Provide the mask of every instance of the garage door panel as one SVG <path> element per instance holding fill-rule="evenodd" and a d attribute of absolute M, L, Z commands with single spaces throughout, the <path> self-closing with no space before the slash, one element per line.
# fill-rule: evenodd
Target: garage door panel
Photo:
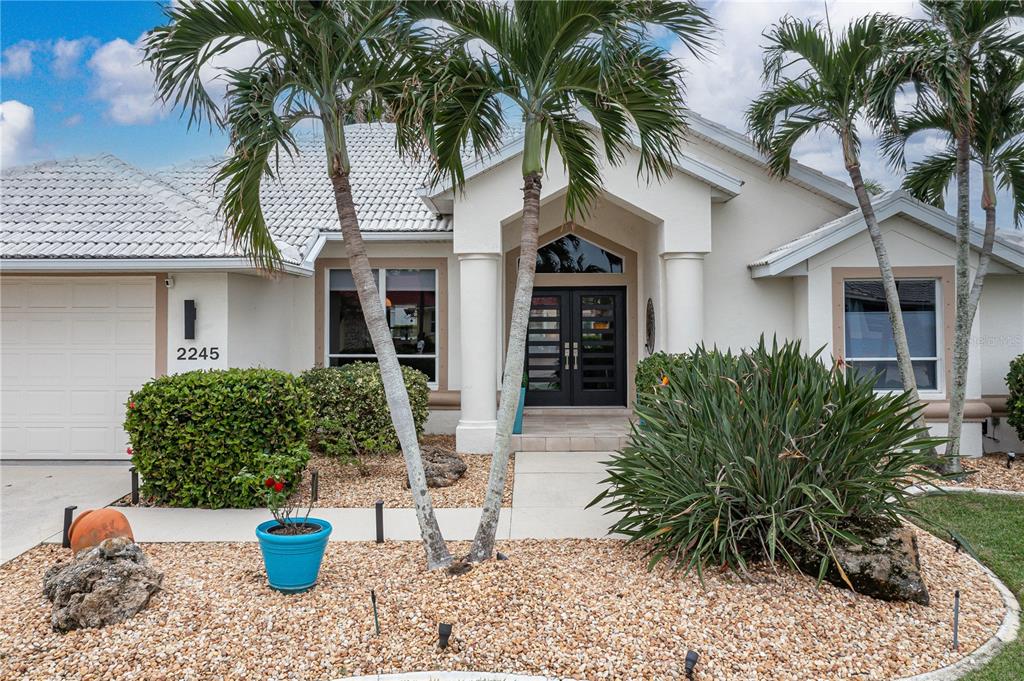
<path fill-rule="evenodd" d="M 93 418 L 99 418 L 105 422 L 110 421 L 114 414 L 114 406 L 115 396 L 113 391 L 103 390 L 72 390 L 70 394 L 70 405 L 69 414 L 72 419 Z"/>
<path fill-rule="evenodd" d="M 0 456 L 6 458 L 123 459 L 127 438 L 121 427 L 129 394 L 152 377 L 155 358 L 155 278 L 146 276 L 126 277 L 39 277 L 4 277 L 0 286 L 2 349 L 0 367 L 3 390 L 0 394 Z"/>
<path fill-rule="evenodd" d="M 68 407 L 67 394 L 65 390 L 25 390 L 26 412 L 25 416 L 32 421 L 49 417 L 60 417 L 67 413 Z"/>
<path fill-rule="evenodd" d="M 77 309 L 88 308 L 109 309 L 115 299 L 116 288 L 114 284 L 98 282 L 76 283 L 72 289 L 71 300 L 73 308 Z"/>
<path fill-rule="evenodd" d="M 41 309 L 64 308 L 68 307 L 71 301 L 70 287 L 67 283 L 57 282 L 49 283 L 27 283 L 26 304 L 29 309 Z"/>
<path fill-rule="evenodd" d="M 131 317 L 129 318 L 119 318 L 115 326 L 115 342 L 119 345 L 139 345 L 151 348 L 155 339 L 155 331 L 154 324 L 151 318 L 143 318 Z"/>
<path fill-rule="evenodd" d="M 71 320 L 50 315 L 44 317 L 30 318 L 27 325 L 26 343 L 32 346 L 66 346 L 69 340 L 68 328 Z"/>
<path fill-rule="evenodd" d="M 100 345 L 110 345 L 115 343 L 116 336 L 115 329 L 109 319 L 99 318 L 76 318 L 71 321 L 71 330 L 70 339 L 73 344 Z"/>

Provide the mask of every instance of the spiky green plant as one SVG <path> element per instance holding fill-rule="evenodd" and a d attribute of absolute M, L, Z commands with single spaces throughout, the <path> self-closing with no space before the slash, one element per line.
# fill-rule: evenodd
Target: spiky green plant
<path fill-rule="evenodd" d="M 931 449 L 942 443 L 914 424 L 913 415 L 923 407 L 908 392 L 877 394 L 873 379 L 821 362 L 820 351 L 806 356 L 797 342 L 767 345 L 762 337 L 758 346 L 739 354 L 699 348 L 666 367 L 667 384 L 637 396 L 636 414 L 644 425 L 634 424 L 627 446 L 608 462 L 608 488 L 590 504 L 602 504 L 608 511 L 625 514 L 610 528 L 649 549 L 650 568 L 664 559 L 685 572 L 723 565 L 744 574 L 752 561 L 778 561 L 797 567 L 793 552 L 820 557 L 819 579 L 828 571 L 831 547 L 837 540 L 858 541 L 849 528 L 858 521 L 897 519 L 914 515 L 905 486 L 935 479 Z"/>

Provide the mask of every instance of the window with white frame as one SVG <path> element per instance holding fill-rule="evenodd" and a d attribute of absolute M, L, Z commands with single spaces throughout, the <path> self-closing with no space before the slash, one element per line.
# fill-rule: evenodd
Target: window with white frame
<path fill-rule="evenodd" d="M 844 306 L 845 358 L 854 370 L 876 375 L 876 390 L 899 390 L 903 387 L 897 363 L 891 322 L 881 280 L 857 280 L 844 281 Z M 904 324 L 918 388 L 923 391 L 940 391 L 941 368 L 940 353 L 941 344 L 938 312 L 940 308 L 938 280 L 933 279 L 898 279 L 896 282 Z"/>
<path fill-rule="evenodd" d="M 378 282 L 378 288 L 384 301 L 388 323 L 400 363 L 419 370 L 426 374 L 432 387 L 436 387 L 438 378 L 437 317 L 437 271 L 433 269 L 381 269 L 372 271 Z M 376 357 L 361 308 L 351 271 L 346 269 L 331 269 L 328 278 L 327 358 L 329 366 L 339 366 L 358 361 L 375 361 Z"/>

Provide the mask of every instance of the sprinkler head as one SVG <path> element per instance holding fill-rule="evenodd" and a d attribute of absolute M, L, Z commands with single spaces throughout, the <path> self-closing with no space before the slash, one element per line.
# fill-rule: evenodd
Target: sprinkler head
<path fill-rule="evenodd" d="M 438 647 L 443 650 L 447 648 L 452 631 L 453 625 L 448 623 L 439 623 L 438 630 Z"/>
<path fill-rule="evenodd" d="M 688 650 L 684 662 L 684 669 L 687 679 L 693 679 L 694 670 L 699 658 L 698 652 L 692 650 Z"/>

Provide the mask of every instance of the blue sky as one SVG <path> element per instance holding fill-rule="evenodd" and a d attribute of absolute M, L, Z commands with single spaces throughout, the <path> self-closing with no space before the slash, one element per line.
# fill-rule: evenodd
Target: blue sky
<path fill-rule="evenodd" d="M 164 20 L 159 1 L 118 1 L 40 2 L 36 0 L 0 0 L 0 108 L 0 162 L 4 167 L 48 158 L 109 153 L 145 168 L 157 168 L 195 157 L 220 153 L 227 143 L 223 133 L 188 129 L 185 119 L 154 102 L 152 72 L 141 62 L 137 42 L 143 33 Z M 717 52 L 702 63 L 677 50 L 689 71 L 687 81 L 689 104 L 694 110 L 735 129 L 744 130 L 743 111 L 760 90 L 761 32 L 785 14 L 824 19 L 827 13 L 833 26 L 841 26 L 854 17 L 876 11 L 920 17 L 920 6 L 909 0 L 720 0 L 707 2 L 720 27 Z M 834 136 L 824 135 L 799 144 L 795 155 L 802 161 L 836 177 L 847 179 Z M 890 188 L 897 188 L 901 179 L 878 158 L 873 139 L 867 134 L 862 161 L 864 175 Z M 912 159 L 939 148 L 936 138 L 923 137 L 914 141 L 909 155 Z M 243 48 L 221 65 L 239 66 L 247 62 Z M 1004 210 L 999 224 L 1010 226 Z M 216 88 L 213 70 L 207 84 Z M 1009 201 L 999 196 L 1004 208 Z"/>

